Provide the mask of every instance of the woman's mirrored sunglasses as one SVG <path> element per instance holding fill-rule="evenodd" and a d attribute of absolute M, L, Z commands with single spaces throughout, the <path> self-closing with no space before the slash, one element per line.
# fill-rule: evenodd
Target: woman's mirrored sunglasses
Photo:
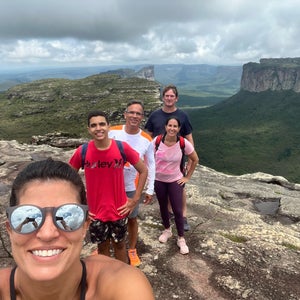
<path fill-rule="evenodd" d="M 52 215 L 53 222 L 57 228 L 66 232 L 71 232 L 76 230 L 80 228 L 86 220 L 88 215 L 88 206 L 72 203 L 68 204 L 65 204 L 58 207 L 46 207 L 42 208 L 34 205 L 20 205 L 7 208 L 6 211 L 10 226 L 16 232 L 22 234 L 29 234 L 34 232 L 41 228 L 45 220 L 46 214 L 49 211 Z"/>

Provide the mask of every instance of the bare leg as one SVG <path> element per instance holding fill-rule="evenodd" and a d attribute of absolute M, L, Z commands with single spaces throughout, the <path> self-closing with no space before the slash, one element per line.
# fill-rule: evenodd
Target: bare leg
<path fill-rule="evenodd" d="M 128 233 L 129 245 L 129 249 L 135 249 L 136 247 L 138 236 L 138 225 L 137 218 L 129 218 L 128 221 Z"/>
<path fill-rule="evenodd" d="M 110 256 L 110 239 L 107 239 L 105 242 L 98 244 L 98 254 L 102 254 L 108 256 Z"/>
<path fill-rule="evenodd" d="M 124 262 L 124 263 L 128 263 L 128 259 L 126 249 L 125 238 L 124 240 L 117 243 L 116 243 L 113 241 L 112 240 L 115 256 L 115 258 Z"/>

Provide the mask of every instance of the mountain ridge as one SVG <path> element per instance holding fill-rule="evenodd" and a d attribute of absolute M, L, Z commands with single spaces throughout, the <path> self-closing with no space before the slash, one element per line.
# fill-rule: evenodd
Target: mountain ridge
<path fill-rule="evenodd" d="M 201 164 L 226 173 L 238 175 L 244 173 L 260 171 L 283 176 L 294 182 L 300 182 L 300 147 L 299 142 L 300 94 L 291 89 L 273 90 L 269 89 L 262 92 L 251 92 L 240 88 L 239 92 L 212 106 L 201 109 L 192 108 L 186 110 L 190 116 L 194 129 L 193 134 L 197 151 L 200 157 Z M 47 79 L 13 87 L 0 96 L 0 116 L 2 121 L 0 125 L 0 138 L 9 139 L 28 140 L 34 135 L 43 135 L 56 131 L 68 132 L 75 137 L 87 137 L 85 120 L 87 111 L 95 107 L 108 111 L 113 123 L 123 122 L 122 116 L 127 100 L 134 98 L 145 100 L 146 110 L 145 117 L 147 118 L 150 112 L 161 106 L 160 95 L 161 83 L 141 78 L 123 78 L 115 74 L 98 74 L 74 81 L 65 79 Z M 264 60 L 264 69 L 281 68 L 287 68 L 287 64 L 293 69 L 294 60 Z M 179 104 L 184 104 L 185 100 L 180 91 Z M 172 75 L 175 67 L 181 72 L 180 66 L 171 66 Z"/>
<path fill-rule="evenodd" d="M 9 88 L 17 84 L 28 83 L 37 80 L 50 78 L 73 79 L 81 79 L 93 75 L 103 73 L 107 73 L 130 76 L 134 74 L 138 76 L 141 70 L 153 67 L 154 76 L 155 80 L 159 82 L 164 86 L 171 83 L 177 85 L 180 90 L 180 95 L 187 95 L 199 98 L 218 97 L 219 102 L 227 97 L 232 95 L 239 90 L 242 71 L 242 66 L 218 66 L 201 64 L 199 65 L 170 64 L 158 65 L 154 64 L 152 65 L 141 65 L 131 66 L 125 65 L 88 67 L 58 68 L 54 68 L 35 70 L 20 70 L 0 73 L 0 91 L 5 91 Z M 188 78 L 189 83 L 184 83 L 184 78 Z"/>

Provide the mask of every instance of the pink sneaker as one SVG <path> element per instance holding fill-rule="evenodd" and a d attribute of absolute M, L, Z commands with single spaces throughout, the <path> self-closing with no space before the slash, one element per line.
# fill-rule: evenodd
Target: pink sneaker
<path fill-rule="evenodd" d="M 168 240 L 172 235 L 171 226 L 169 229 L 165 229 L 159 237 L 159 242 L 164 243 L 166 243 Z"/>
<path fill-rule="evenodd" d="M 189 253 L 189 249 L 184 238 L 182 237 L 180 238 L 178 238 L 177 243 L 177 245 L 180 249 L 180 253 L 184 255 Z"/>

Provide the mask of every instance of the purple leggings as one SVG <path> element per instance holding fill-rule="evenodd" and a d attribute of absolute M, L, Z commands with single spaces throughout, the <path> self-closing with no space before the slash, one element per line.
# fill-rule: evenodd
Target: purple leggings
<path fill-rule="evenodd" d="M 168 206 L 168 199 L 169 199 L 174 214 L 176 227 L 177 228 L 177 232 L 180 237 L 184 236 L 184 230 L 183 207 L 183 186 L 179 185 L 176 181 L 168 183 L 169 182 L 163 182 L 155 180 L 154 186 L 157 199 L 159 203 L 162 222 L 165 228 L 169 228 L 170 224 Z"/>

